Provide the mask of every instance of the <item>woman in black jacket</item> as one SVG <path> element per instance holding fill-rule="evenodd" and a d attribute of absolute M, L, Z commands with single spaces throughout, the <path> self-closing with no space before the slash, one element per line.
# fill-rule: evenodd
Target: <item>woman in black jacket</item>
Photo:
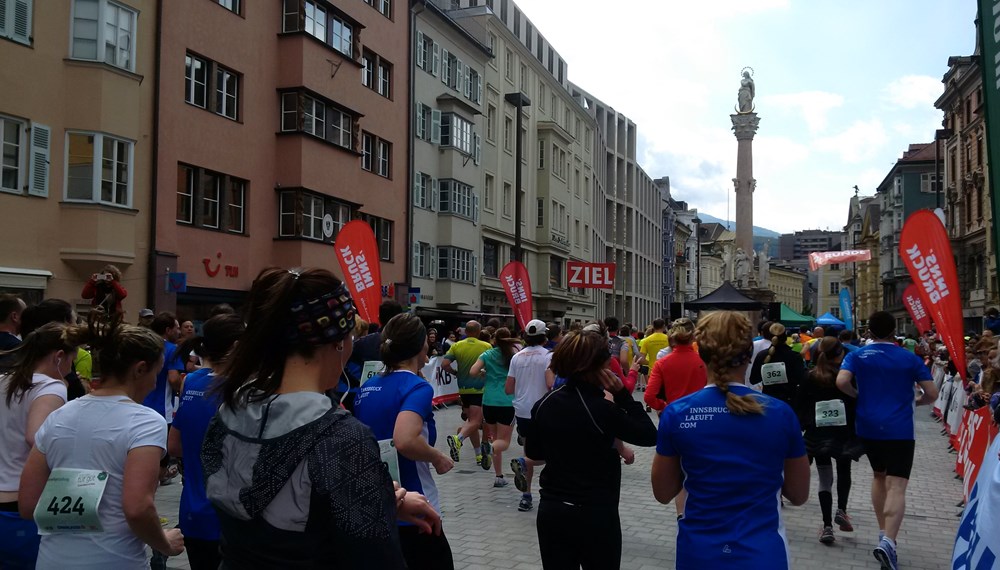
<path fill-rule="evenodd" d="M 618 511 L 621 481 L 621 461 L 615 446 L 615 438 L 631 444 L 650 447 L 656 444 L 657 430 L 640 402 L 633 399 L 618 377 L 608 369 L 609 357 L 606 338 L 594 332 L 571 332 L 559 343 L 553 354 L 550 367 L 556 375 L 567 379 L 565 384 L 544 396 L 534 405 L 525 452 L 527 457 L 546 463 L 540 477 L 540 500 L 536 524 L 543 567 L 551 568 L 617 569 L 620 565 L 622 545 L 620 520 Z"/>
<path fill-rule="evenodd" d="M 836 386 L 836 377 L 847 350 L 835 337 L 824 337 L 818 344 L 816 364 L 800 387 L 795 407 L 804 431 L 804 439 L 810 460 L 816 460 L 819 484 L 819 499 L 823 520 L 823 526 L 819 539 L 824 545 L 834 543 L 833 522 L 837 523 L 841 531 L 852 532 L 853 528 L 850 517 L 846 512 L 851 485 L 851 461 L 859 458 L 861 454 L 854 433 L 856 400 L 842 392 Z M 832 510 L 833 464 L 835 460 L 837 468 L 837 492 L 838 508 L 834 517 Z"/>
<path fill-rule="evenodd" d="M 799 386 L 805 378 L 805 367 L 802 357 L 787 345 L 787 336 L 785 326 L 779 323 L 773 323 L 768 331 L 772 334 L 771 347 L 757 355 L 753 363 L 750 376 L 750 381 L 752 385 L 763 384 L 763 393 L 776 398 L 792 405 Z"/>

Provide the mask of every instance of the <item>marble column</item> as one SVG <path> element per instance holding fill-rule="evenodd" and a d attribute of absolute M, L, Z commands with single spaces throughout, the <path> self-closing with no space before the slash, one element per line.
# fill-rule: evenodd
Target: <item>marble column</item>
<path fill-rule="evenodd" d="M 759 126 L 759 117 L 755 112 L 731 114 L 735 136 L 738 142 L 737 175 L 733 180 L 736 194 L 736 214 L 735 243 L 736 247 L 741 248 L 749 255 L 753 248 L 753 193 L 755 189 L 756 181 L 753 177 L 753 169 L 752 142 Z"/>

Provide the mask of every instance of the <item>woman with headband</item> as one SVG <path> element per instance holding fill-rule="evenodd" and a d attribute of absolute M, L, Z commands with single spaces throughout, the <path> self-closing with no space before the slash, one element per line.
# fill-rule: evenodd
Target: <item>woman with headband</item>
<path fill-rule="evenodd" d="M 368 381 L 362 386 L 355 403 L 354 415 L 372 430 L 377 439 L 390 449 L 390 465 L 395 459 L 402 487 L 424 494 L 435 509 L 439 510 L 438 492 L 431 473 L 431 467 L 438 474 L 444 474 L 455 466 L 448 454 L 434 448 L 437 434 L 432 405 L 433 387 L 417 374 L 429 360 L 426 328 L 416 315 L 405 313 L 394 316 L 382 329 L 380 351 L 385 373 Z M 419 528 L 408 522 L 400 521 L 399 532 L 404 557 L 409 569 L 434 569 L 447 570 L 454 567 L 450 546 L 443 532 L 437 535 L 421 533 Z"/>
<path fill-rule="evenodd" d="M 221 374 L 224 379 L 218 389 L 223 405 L 209 426 L 201 452 L 207 495 L 220 518 L 223 566 L 234 568 L 405 568 L 396 523 L 397 513 L 429 532 L 439 531 L 440 519 L 420 494 L 395 491 L 372 432 L 347 412 L 334 406 L 324 392 L 335 386 L 352 351 L 355 308 L 345 285 L 326 269 L 285 270 L 272 267 L 261 272 L 252 285 L 245 307 L 246 331 L 229 356 Z"/>

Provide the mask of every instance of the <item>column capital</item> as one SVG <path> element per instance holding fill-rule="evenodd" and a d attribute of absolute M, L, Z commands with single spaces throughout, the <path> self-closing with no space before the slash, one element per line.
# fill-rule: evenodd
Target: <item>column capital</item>
<path fill-rule="evenodd" d="M 759 116 L 754 112 L 749 113 L 732 114 L 731 118 L 733 125 L 732 129 L 738 141 L 748 140 L 752 140 L 759 126 Z"/>

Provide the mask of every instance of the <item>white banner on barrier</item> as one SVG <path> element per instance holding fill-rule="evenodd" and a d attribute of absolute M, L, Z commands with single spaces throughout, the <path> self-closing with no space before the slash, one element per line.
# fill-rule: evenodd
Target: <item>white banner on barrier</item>
<path fill-rule="evenodd" d="M 447 366 L 442 366 L 443 357 L 437 356 L 431 358 L 429 362 L 422 370 L 423 377 L 431 384 L 434 389 L 434 394 L 433 403 L 436 405 L 456 400 L 458 399 L 458 386 L 456 374 Z"/>
<path fill-rule="evenodd" d="M 963 407 L 967 400 L 967 396 L 960 376 L 956 375 L 952 381 L 952 387 L 948 409 L 945 418 L 945 423 L 949 429 L 949 432 L 953 435 L 957 435 L 964 411 Z"/>

